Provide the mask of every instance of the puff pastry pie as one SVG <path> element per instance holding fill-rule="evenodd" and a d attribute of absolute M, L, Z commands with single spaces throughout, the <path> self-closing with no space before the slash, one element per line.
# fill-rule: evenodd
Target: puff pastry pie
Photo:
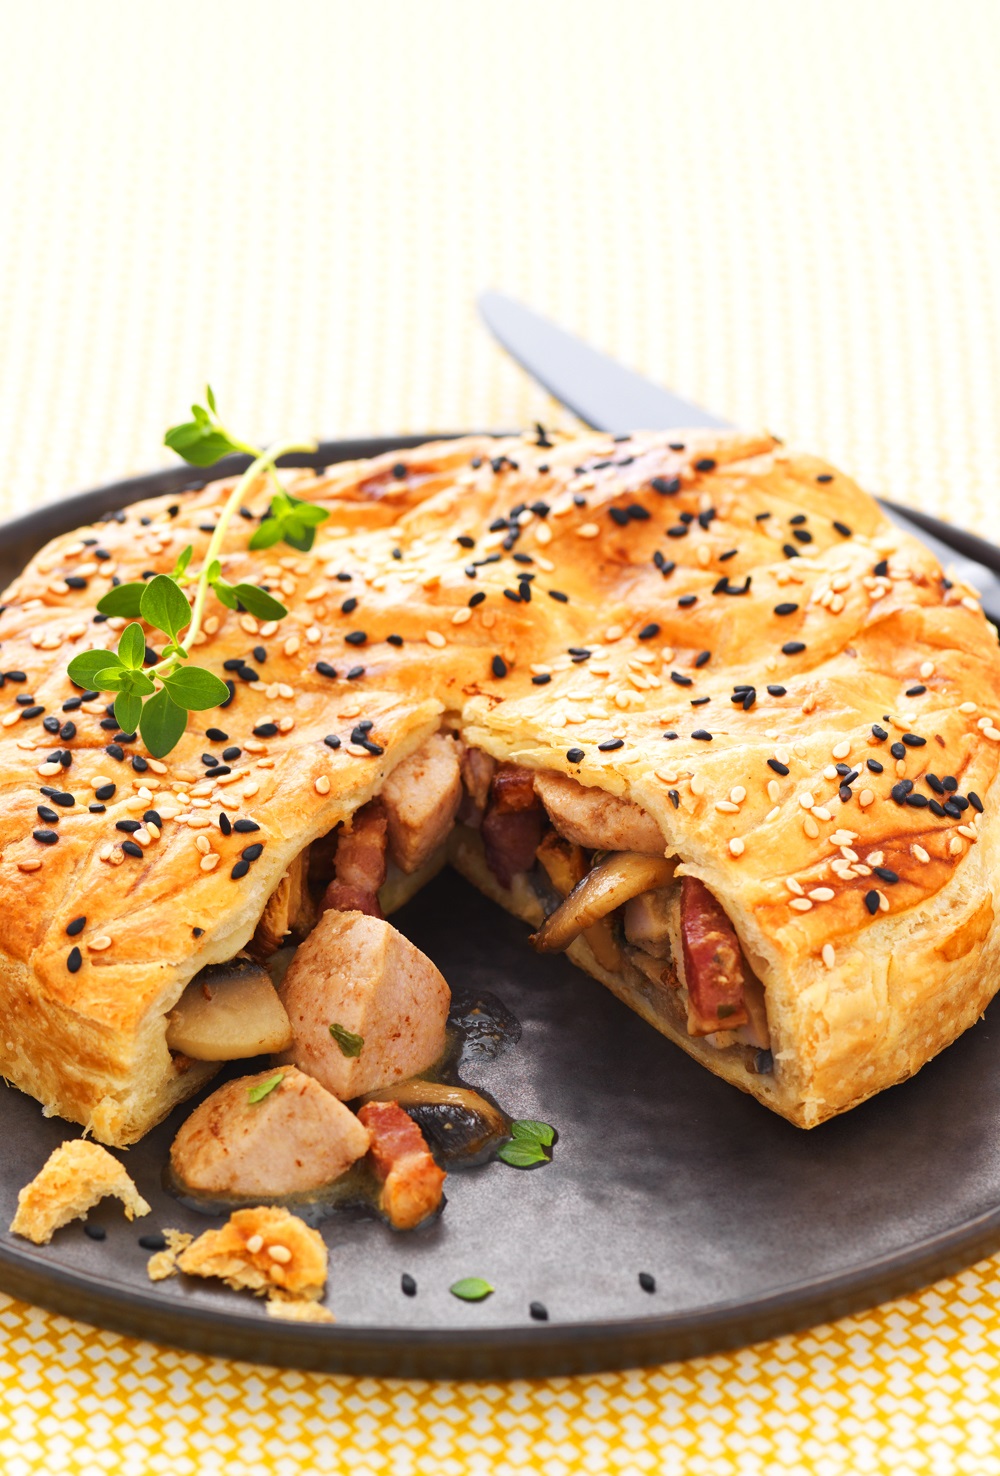
<path fill-rule="evenodd" d="M 329 510 L 311 553 L 246 549 L 254 520 L 236 518 L 226 537 L 224 575 L 279 590 L 290 613 L 277 625 L 217 605 L 205 622 L 197 658 L 230 682 L 230 702 L 193 718 L 181 743 L 161 762 L 110 729 L 105 699 L 74 689 L 65 670 L 75 652 L 113 641 L 122 622 L 94 616 L 110 583 L 168 571 L 188 542 L 202 556 L 228 484 L 149 501 L 49 544 L 6 592 L 0 624 L 0 1072 L 108 1145 L 133 1142 L 217 1069 L 168 1047 L 168 1017 L 195 974 L 310 925 L 319 884 L 364 911 L 363 858 L 389 843 L 390 870 L 372 878 L 386 907 L 406 897 L 448 857 L 461 872 L 607 986 L 702 1064 L 807 1128 L 908 1077 L 978 1018 L 998 985 L 996 769 L 1000 755 L 1000 653 L 973 590 L 950 582 L 927 550 L 896 528 L 848 477 L 763 435 L 650 433 L 567 438 L 541 433 L 513 439 L 464 438 L 288 479 L 296 494 Z M 397 804 L 386 778 L 409 759 L 409 775 L 438 776 L 450 798 L 422 820 L 418 793 Z M 248 509 L 261 516 L 269 494 L 262 483 Z"/>

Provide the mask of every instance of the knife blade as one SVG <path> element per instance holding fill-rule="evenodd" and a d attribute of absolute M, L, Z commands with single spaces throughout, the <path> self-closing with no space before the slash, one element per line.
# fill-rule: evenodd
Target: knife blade
<path fill-rule="evenodd" d="M 731 423 L 689 402 L 622 365 L 508 295 L 489 289 L 478 295 L 480 315 L 495 338 L 530 376 L 588 426 L 616 435 L 637 429 L 660 430 L 701 427 L 730 429 Z M 916 531 L 953 578 L 963 580 L 979 590 L 987 618 L 1000 627 L 1000 549 L 973 534 L 954 528 L 930 515 L 879 498 L 891 521 L 906 531 Z"/>

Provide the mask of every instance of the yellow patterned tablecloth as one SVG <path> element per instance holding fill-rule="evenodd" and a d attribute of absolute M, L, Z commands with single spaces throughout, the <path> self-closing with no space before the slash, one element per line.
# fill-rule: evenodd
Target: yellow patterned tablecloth
<path fill-rule="evenodd" d="M 1000 9 L 994 0 L 374 0 L 52 0 L 31 6 L 6 2 L 0 10 L 0 504 L 3 514 L 163 460 L 161 431 L 210 377 L 233 423 L 260 435 L 304 429 L 326 434 L 516 424 L 553 410 L 494 348 L 474 320 L 473 293 L 491 282 L 523 296 L 644 370 L 742 423 L 761 422 L 842 462 L 871 487 L 996 534 L 1000 467 Z M 275 1371 L 156 1349 L 0 1298 L 0 1464 L 5 1476 L 211 1476 L 220 1473 L 464 1476 L 468 1473 L 694 1473 L 699 1476 L 1000 1473 L 1000 1260 L 991 1260 L 906 1301 L 761 1347 L 652 1370 L 532 1383 L 427 1385 Z"/>

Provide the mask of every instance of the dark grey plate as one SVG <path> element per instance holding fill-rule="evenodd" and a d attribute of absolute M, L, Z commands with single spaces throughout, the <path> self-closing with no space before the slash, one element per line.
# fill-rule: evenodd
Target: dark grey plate
<path fill-rule="evenodd" d="M 542 1117 L 560 1132 L 551 1165 L 525 1172 L 498 1163 L 448 1176 L 445 1214 L 429 1228 L 401 1236 L 374 1220 L 343 1211 L 322 1226 L 331 1251 L 328 1301 L 338 1320 L 333 1327 L 278 1324 L 251 1298 L 178 1278 L 153 1286 L 138 1235 L 168 1225 L 197 1232 L 213 1222 L 179 1205 L 161 1186 L 161 1170 L 184 1108 L 126 1155 L 129 1170 L 154 1211 L 131 1226 L 111 1202 L 91 1214 L 108 1238 L 96 1243 L 75 1223 L 39 1249 L 0 1230 L 0 1286 L 12 1294 L 105 1326 L 215 1354 L 330 1370 L 420 1377 L 538 1376 L 681 1358 L 807 1326 L 916 1287 L 992 1251 L 1000 1242 L 1000 1074 L 996 1069 L 997 1008 L 913 1081 L 806 1135 L 705 1072 L 564 959 L 536 957 L 525 944 L 525 929 L 453 875 L 442 875 L 393 920 L 440 965 L 455 992 L 491 991 L 521 1020 L 522 1040 L 495 1061 L 464 1072 L 517 1116 Z M 116 484 L 32 513 L 0 530 L 0 579 L 5 580 L 48 538 L 138 498 L 191 485 L 192 473 L 180 468 Z M 1 1088 L 5 1120 L 0 1145 L 0 1226 L 10 1223 L 18 1192 L 68 1131 L 17 1090 Z M 320 448 L 323 463 L 419 443 L 427 437 L 330 443 Z M 483 1304 L 463 1304 L 448 1293 L 451 1282 L 466 1275 L 485 1276 L 497 1289 Z M 399 1288 L 403 1271 L 417 1278 L 418 1295 L 408 1299 Z M 530 1302 L 544 1302 L 549 1322 L 530 1320 Z M 655 1277 L 655 1293 L 639 1288 L 641 1270 Z"/>

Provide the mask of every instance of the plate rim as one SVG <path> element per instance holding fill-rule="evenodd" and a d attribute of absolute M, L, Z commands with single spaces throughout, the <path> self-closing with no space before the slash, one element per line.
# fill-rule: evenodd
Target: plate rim
<path fill-rule="evenodd" d="M 230 1311 L 103 1280 L 90 1271 L 53 1264 L 36 1252 L 0 1238 L 0 1290 L 55 1312 L 122 1334 L 238 1361 L 337 1373 L 430 1379 L 550 1377 L 669 1362 L 756 1343 L 867 1309 L 948 1276 L 1000 1248 L 1000 1204 L 956 1224 L 844 1271 L 800 1280 L 749 1300 L 734 1297 L 713 1306 L 660 1315 L 581 1322 L 513 1324 L 481 1329 L 296 1324 L 268 1318 L 259 1304 L 242 1303 Z M 47 539 L 147 497 L 189 490 L 243 471 L 250 457 L 229 457 L 204 471 L 180 464 L 108 482 L 44 504 L 0 523 L 1 546 Z M 318 468 L 467 435 L 505 436 L 505 431 L 443 431 L 412 434 L 363 436 L 320 441 L 316 453 L 283 457 L 280 465 Z"/>

